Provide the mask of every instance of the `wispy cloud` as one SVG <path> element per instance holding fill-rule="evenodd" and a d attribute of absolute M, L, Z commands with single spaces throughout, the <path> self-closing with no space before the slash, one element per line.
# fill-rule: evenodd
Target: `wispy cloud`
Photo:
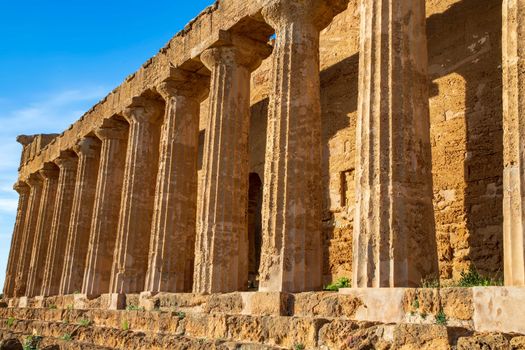
<path fill-rule="evenodd" d="M 29 101 L 22 106 L 11 110 L 0 112 L 0 120 L 3 126 L 0 135 L 4 136 L 17 136 L 13 134 L 27 133 L 25 134 L 48 132 L 60 132 L 80 117 L 82 113 L 108 93 L 109 89 L 102 86 L 97 86 L 78 89 L 72 89 L 46 94 L 41 96 L 35 101 Z"/>

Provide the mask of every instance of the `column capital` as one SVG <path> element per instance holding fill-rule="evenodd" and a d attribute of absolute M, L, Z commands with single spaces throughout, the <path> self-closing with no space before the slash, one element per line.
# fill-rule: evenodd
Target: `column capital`
<path fill-rule="evenodd" d="M 126 138 L 127 129 L 128 127 L 126 123 L 122 121 L 118 121 L 113 119 L 105 119 L 100 127 L 95 130 L 95 135 L 102 141 L 110 139 L 121 139 L 121 140 Z"/>
<path fill-rule="evenodd" d="M 155 123 L 163 115 L 163 111 L 162 104 L 160 101 L 142 96 L 138 97 L 134 97 L 131 104 L 125 108 L 122 114 L 126 119 L 130 123 Z"/>
<path fill-rule="evenodd" d="M 332 21 L 333 17 L 344 10 L 348 5 L 348 0 L 262 0 L 265 4 L 262 10 L 262 14 L 265 20 L 276 30 L 286 24 L 300 22 L 309 23 L 315 26 L 318 31 L 322 30 Z"/>
<path fill-rule="evenodd" d="M 200 58 L 203 64 L 210 70 L 215 66 L 219 64 L 237 64 L 245 67 L 252 71 L 259 67 L 263 59 L 267 58 L 272 53 L 272 47 L 268 44 L 253 40 L 243 36 L 223 31 L 220 34 L 221 39 L 219 44 L 206 50 L 201 54 Z"/>
<path fill-rule="evenodd" d="M 59 170 L 56 165 L 55 165 L 51 163 L 46 163 L 42 169 L 38 171 L 40 175 L 43 179 L 53 179 L 58 178 L 59 174 Z"/>
<path fill-rule="evenodd" d="M 85 137 L 78 141 L 76 145 L 73 148 L 74 152 L 80 157 L 81 156 L 89 158 L 93 158 L 98 154 L 100 147 L 100 142 L 96 138 L 90 137 Z"/>
<path fill-rule="evenodd" d="M 70 151 L 63 151 L 58 158 L 54 160 L 54 162 L 61 170 L 64 169 L 71 169 L 76 168 L 78 162 L 78 158 L 74 152 Z"/>
<path fill-rule="evenodd" d="M 20 194 L 26 194 L 29 192 L 30 188 L 26 182 L 18 180 L 13 186 L 13 189 Z"/>
<path fill-rule="evenodd" d="M 168 79 L 159 84 L 157 90 L 162 97 L 166 100 L 174 96 L 183 96 L 191 98 L 196 98 L 200 100 L 204 99 L 209 92 L 210 77 L 195 73 L 194 73 L 180 69 L 176 69 Z"/>
<path fill-rule="evenodd" d="M 37 173 L 34 173 L 28 176 L 26 183 L 27 182 L 31 188 L 33 188 L 42 184 L 42 180 L 41 176 Z"/>
<path fill-rule="evenodd" d="M 34 140 L 35 136 L 33 135 L 19 135 L 18 137 L 17 135 L 16 141 L 24 146 L 25 146 L 29 144 Z"/>

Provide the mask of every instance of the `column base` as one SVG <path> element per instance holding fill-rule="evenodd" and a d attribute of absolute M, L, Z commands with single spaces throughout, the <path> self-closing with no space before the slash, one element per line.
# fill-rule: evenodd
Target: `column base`
<path fill-rule="evenodd" d="M 20 297 L 18 301 L 18 307 L 21 308 L 27 308 L 29 305 L 29 298 L 25 296 L 21 297 Z"/>
<path fill-rule="evenodd" d="M 44 308 L 45 306 L 45 297 L 43 296 L 37 296 L 33 298 L 34 306 L 36 308 Z"/>
<path fill-rule="evenodd" d="M 105 304 L 109 310 L 122 310 L 126 309 L 126 296 L 125 294 L 115 293 L 112 293 L 108 294 L 104 294 L 101 296 L 102 300 L 102 304 Z"/>

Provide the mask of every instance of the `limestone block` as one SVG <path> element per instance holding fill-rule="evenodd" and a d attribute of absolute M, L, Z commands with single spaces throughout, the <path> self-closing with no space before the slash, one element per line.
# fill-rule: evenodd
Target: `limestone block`
<path fill-rule="evenodd" d="M 475 287 L 473 290 L 473 305 L 474 309 L 473 316 L 474 329 L 479 332 L 504 332 L 525 334 L 525 288 L 515 287 Z"/>
<path fill-rule="evenodd" d="M 361 307 L 362 303 L 360 298 L 352 295 L 348 295 L 331 292 L 311 292 L 309 293 L 300 293 L 294 295 L 294 306 L 293 315 L 298 316 L 308 316 L 328 318 L 335 318 L 340 317 L 353 319 L 357 311 Z"/>
<path fill-rule="evenodd" d="M 350 295 L 360 301 L 360 305 L 354 313 L 353 319 L 360 321 L 372 321 L 390 323 L 397 323 L 402 321 L 405 315 L 404 308 L 403 309 L 405 294 L 408 289 L 402 288 L 344 288 L 339 290 L 339 294 Z M 384 302 L 388 300 L 388 304 Z"/>

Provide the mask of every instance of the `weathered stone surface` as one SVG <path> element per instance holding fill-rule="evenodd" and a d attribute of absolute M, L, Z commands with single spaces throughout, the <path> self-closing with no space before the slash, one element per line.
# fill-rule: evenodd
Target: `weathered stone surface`
<path fill-rule="evenodd" d="M 89 296 L 97 296 L 109 292 L 116 237 L 118 226 L 126 153 L 126 143 L 128 135 L 128 126 L 125 122 L 114 120 L 107 120 L 103 126 L 94 132 L 102 142 L 99 167 L 93 212 L 84 277 L 82 288 L 82 292 Z"/>
<path fill-rule="evenodd" d="M 30 297 L 36 296 L 41 294 L 47 251 L 50 238 L 50 234 L 52 227 L 53 216 L 58 183 L 59 169 L 56 165 L 49 162 L 39 173 L 43 180 L 43 184 L 42 197 L 39 210 L 39 214 L 36 229 L 34 248 L 32 254 L 27 286 L 26 295 Z"/>
<path fill-rule="evenodd" d="M 6 297 L 14 297 L 16 275 L 20 256 L 18 253 L 20 250 L 24 231 L 25 221 L 30 194 L 30 188 L 25 182 L 18 182 L 14 185 L 14 189 L 18 192 L 19 196 L 18 206 L 14 230 L 11 242 L 11 246 L 9 254 L 3 292 Z"/>
<path fill-rule="evenodd" d="M 437 275 L 438 268 L 432 200 L 432 186 L 426 40 L 425 19 L 425 1 L 401 1 L 395 4 L 384 0 L 368 0 L 362 4 L 360 41 L 361 45 L 358 114 L 356 141 L 356 204 L 353 241 L 353 287 L 414 287 L 419 285 L 422 278 L 432 274 Z M 396 51 L 396 55 L 388 54 Z"/>
<path fill-rule="evenodd" d="M 94 188 L 96 188 L 98 171 L 100 162 L 100 140 L 90 136 L 79 141 L 74 150 L 78 157 L 78 165 L 76 182 L 70 221 L 65 250 L 64 262 L 59 293 L 63 295 L 79 292 L 82 288 L 91 227 L 95 196 Z"/>
<path fill-rule="evenodd" d="M 110 290 L 113 293 L 140 293 L 144 288 L 148 262 L 148 253 L 154 204 L 155 186 L 155 180 L 158 170 L 160 126 L 164 106 L 160 101 L 144 97 L 138 97 L 133 102 L 124 112 L 124 116 L 130 124 L 125 166 L 120 213 L 112 271 Z"/>
<path fill-rule="evenodd" d="M 73 199 L 76 183 L 76 177 L 78 162 L 78 157 L 71 151 L 67 152 L 63 152 L 60 157 L 54 161 L 59 168 L 59 175 L 57 192 L 54 207 L 53 216 L 47 253 L 42 285 L 41 295 L 46 296 L 58 295 L 62 274 L 63 262 L 70 222 Z"/>
<path fill-rule="evenodd" d="M 27 213 L 25 218 L 24 229 L 20 244 L 19 259 L 17 266 L 14 293 L 15 296 L 24 296 L 26 292 L 27 282 L 33 249 L 38 248 L 34 246 L 36 227 L 39 215 L 40 203 L 43 183 L 39 174 L 33 174 L 28 178 L 27 182 L 30 188 L 29 200 L 27 206 Z"/>
<path fill-rule="evenodd" d="M 511 286 L 525 286 L 525 228 L 523 208 L 524 204 L 523 185 L 524 170 L 523 165 L 525 155 L 523 151 L 522 140 L 524 133 L 524 123 L 522 119 L 525 112 L 525 46 L 524 42 L 525 36 L 525 5 L 523 1 L 505 0 L 502 6 L 503 13 L 502 34 L 503 57 L 502 61 L 503 69 L 503 116 L 504 120 L 503 133 L 504 148 L 503 153 L 504 160 L 503 183 L 504 193 L 503 210 L 504 224 L 503 222 L 505 267 L 505 284 Z"/>
<path fill-rule="evenodd" d="M 188 292 L 192 290 L 195 248 L 195 240 L 197 197 L 197 167 L 198 159 L 200 102 L 208 90 L 209 79 L 204 76 L 183 71 L 177 71 L 173 78 L 162 84 L 159 90 L 165 101 L 166 105 L 161 134 L 159 169 L 157 178 L 148 267 L 145 290 L 151 292 Z"/>
<path fill-rule="evenodd" d="M 271 1 L 262 11 L 263 16 L 274 29 L 276 36 L 273 55 L 272 87 L 269 106 L 264 182 L 262 217 L 263 239 L 260 273 L 260 291 L 297 292 L 320 289 L 322 285 L 321 252 L 321 189 L 318 185 L 321 180 L 321 123 L 319 65 L 319 31 L 325 27 L 336 14 L 345 8 L 345 1 L 336 1 L 331 4 L 321 1 L 288 1 Z"/>
<path fill-rule="evenodd" d="M 234 36 L 228 45 L 211 48 L 201 55 L 201 60 L 211 72 L 210 93 L 210 105 L 205 138 L 204 151 L 202 188 L 207 188 L 201 199 L 197 220 L 195 271 L 193 292 L 227 292 L 245 290 L 248 286 L 248 224 L 247 220 L 248 194 L 248 146 L 250 94 L 250 75 L 270 53 L 270 47 L 265 44 L 241 37 Z"/>
<path fill-rule="evenodd" d="M 138 71 L 61 135 L 20 136 L 23 146 L 19 180 L 25 183 L 39 174 L 43 179 L 37 214 L 28 209 L 30 196 L 20 196 L 19 218 L 15 228 L 5 290 L 8 296 L 14 295 L 16 270 L 23 266 L 17 297 L 6 303 L 23 311 L 18 336 L 52 328 L 43 346 L 67 346 L 52 341 L 71 331 L 96 348 L 107 342 L 119 348 L 322 348 L 477 348 L 521 347 L 522 339 L 501 333 L 522 332 L 521 289 L 372 289 L 324 293 L 287 294 L 280 291 L 310 291 L 357 272 L 367 280 L 392 285 L 419 285 L 428 260 L 440 263 L 432 272 L 443 280 L 459 279 L 469 267 L 497 279 L 503 267 L 503 240 L 505 236 L 506 284 L 520 285 L 523 251 L 519 195 L 521 79 L 522 4 L 518 1 L 472 0 L 431 0 L 416 2 L 313 0 L 223 0 L 207 10 Z M 209 54 L 247 41 L 264 47 L 275 30 L 274 53 L 253 74 L 229 74 L 242 78 L 242 94 L 236 95 L 235 84 L 211 84 L 212 97 L 200 104 L 191 83 L 194 76 L 205 81 L 211 66 L 212 76 L 229 75 L 207 60 Z M 48 196 L 43 168 L 86 137 L 102 140 L 98 175 L 91 176 L 94 200 L 83 200 L 82 157 L 71 196 L 66 198 L 57 183 L 56 204 Z M 228 294 L 168 294 L 161 291 L 189 291 L 192 284 L 193 244 L 197 231 L 212 244 L 196 249 L 204 276 L 211 271 L 236 281 Z M 377 242 L 363 240 L 366 247 L 394 247 L 377 252 L 368 249 L 360 263 L 352 262 L 353 239 L 376 221 L 368 219 L 378 212 L 400 213 L 385 221 Z M 65 285 L 84 276 L 83 295 L 31 298 L 56 270 L 68 271 L 57 294 L 79 290 Z M 129 108 L 140 113 L 152 106 L 156 110 L 152 129 L 133 126 Z M 90 237 L 85 273 L 73 274 L 78 249 L 86 252 L 86 236 Z M 186 322 L 195 334 L 205 334 L 207 328 L 226 340 L 198 339 L 185 336 Z M 109 124 L 122 125 L 120 136 L 106 140 L 98 132 Z M 105 330 L 61 324 L 93 317 Z M 430 124 L 426 111 L 424 51 L 428 53 Z M 362 123 L 366 109 L 382 123 L 378 129 Z M 371 171 L 362 187 L 362 155 L 365 148 Z M 206 215 L 207 232 L 197 230 L 195 208 Z M 187 89 L 192 101 L 179 91 L 166 92 L 166 82 L 180 79 L 177 89 Z M 232 146 L 236 157 L 211 151 L 209 145 Z M 427 190 L 432 149 L 433 215 L 429 214 L 431 191 Z M 436 224 L 436 235 L 428 235 L 432 215 Z M 360 324 L 358 320 L 394 323 L 390 325 Z M 264 238 L 262 231 L 262 206 L 266 209 Z M 93 202 L 93 214 L 84 214 L 87 203 Z M 423 28 L 423 2 L 427 11 L 427 27 Z M 436 244 L 437 258 L 425 250 Z M 366 201 L 380 198 L 377 205 L 366 207 Z M 397 284 L 398 272 L 410 283 Z M 82 348 L 77 339 L 65 348 Z M 128 322 L 132 331 L 121 331 L 123 322 Z M 408 218 L 406 225 L 398 225 L 397 217 Z M 101 314 L 99 308 L 121 309 Z M 378 184 L 383 197 L 369 184 Z M 238 292 L 256 288 L 267 292 Z M 241 235 L 222 235 L 230 229 Z M 225 238 L 243 243 L 224 244 Z M 423 43 L 425 31 L 428 37 L 427 51 Z M 371 139 L 363 143 L 363 129 Z M 56 263 L 66 256 L 66 267 Z M 227 167 L 243 165 L 238 172 Z M 160 332 L 175 334 L 171 340 Z M 119 286 L 110 289 L 110 279 Z M 217 277 L 210 285 L 223 282 Z"/>

